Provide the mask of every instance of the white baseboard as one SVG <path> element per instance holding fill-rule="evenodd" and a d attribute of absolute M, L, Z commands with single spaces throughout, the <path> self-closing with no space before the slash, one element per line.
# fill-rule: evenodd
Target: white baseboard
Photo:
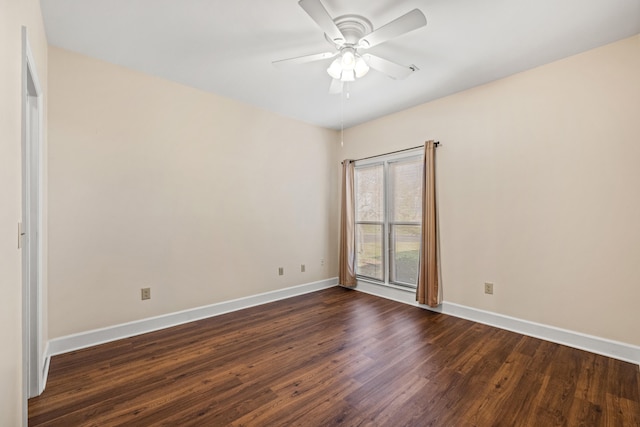
<path fill-rule="evenodd" d="M 337 278 L 328 279 L 277 290 L 209 305 L 149 318 L 57 338 L 50 340 L 48 346 L 47 361 L 52 356 L 117 340 L 166 328 L 251 307 L 304 294 L 335 286 L 337 285 Z"/>
<path fill-rule="evenodd" d="M 389 287 L 359 280 L 356 290 L 411 305 L 492 326 L 575 348 L 640 365 L 640 347 L 633 345 L 538 323 L 444 301 L 440 307 L 434 308 L 419 304 L 415 300 L 415 291 Z"/>
<path fill-rule="evenodd" d="M 51 355 L 52 356 L 178 325 L 300 295 L 332 287 L 337 285 L 337 277 L 324 280 L 236 299 L 210 305 L 89 331 L 53 339 L 48 342 L 45 351 L 42 386 L 43 390 L 47 380 Z M 503 315 L 453 303 L 444 302 L 439 308 L 432 308 L 415 302 L 415 291 L 384 286 L 358 280 L 356 290 L 403 303 L 508 330 L 640 365 L 640 347 L 628 344 Z"/>

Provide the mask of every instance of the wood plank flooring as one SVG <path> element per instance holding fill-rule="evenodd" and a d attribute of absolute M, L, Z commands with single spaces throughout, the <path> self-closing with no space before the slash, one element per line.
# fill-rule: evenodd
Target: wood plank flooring
<path fill-rule="evenodd" d="M 640 426 L 640 375 L 639 366 L 341 288 L 330 289 L 53 357 L 46 392 L 29 402 L 29 426 L 285 426 L 290 425 L 323 426 Z"/>

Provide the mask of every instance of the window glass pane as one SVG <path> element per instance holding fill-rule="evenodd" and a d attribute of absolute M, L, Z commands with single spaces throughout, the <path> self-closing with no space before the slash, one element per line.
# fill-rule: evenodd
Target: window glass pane
<path fill-rule="evenodd" d="M 422 161 L 419 157 L 411 160 L 395 162 L 389 163 L 389 176 L 392 202 L 391 211 L 391 221 L 398 222 L 421 222 L 421 195 Z"/>
<path fill-rule="evenodd" d="M 390 278 L 392 282 L 417 285 L 418 271 L 418 263 L 420 247 L 420 239 L 421 227 L 418 225 L 391 225 L 391 245 L 392 249 L 391 274 Z"/>
<path fill-rule="evenodd" d="M 356 224 L 356 274 L 384 281 L 383 238 L 382 225 L 370 224 Z"/>
<path fill-rule="evenodd" d="M 358 168 L 355 171 L 356 215 L 356 221 L 374 221 L 376 222 L 384 220 L 383 191 L 384 187 L 383 178 L 383 167 L 381 164 Z"/>

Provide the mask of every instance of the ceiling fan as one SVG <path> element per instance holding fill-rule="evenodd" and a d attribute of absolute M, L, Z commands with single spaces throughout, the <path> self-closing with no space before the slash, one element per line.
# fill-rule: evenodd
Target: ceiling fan
<path fill-rule="evenodd" d="M 327 70 L 332 79 L 329 93 L 341 93 L 344 82 L 350 82 L 365 75 L 372 68 L 394 79 L 403 79 L 418 69 L 415 65 L 405 66 L 366 52 L 367 49 L 414 30 L 426 26 L 426 19 L 423 13 L 417 8 L 375 30 L 369 20 L 362 16 L 353 14 L 332 18 L 320 0 L 300 0 L 299 4 L 324 32 L 326 40 L 335 47 L 332 51 L 274 61 L 274 65 L 298 64 L 334 58 Z"/>

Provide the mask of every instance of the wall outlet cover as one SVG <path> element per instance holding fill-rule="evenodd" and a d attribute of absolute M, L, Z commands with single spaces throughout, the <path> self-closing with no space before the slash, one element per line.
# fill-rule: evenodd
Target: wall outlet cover
<path fill-rule="evenodd" d="M 493 293 L 493 283 L 485 282 L 484 286 L 484 290 L 485 294 L 489 294 L 492 295 Z"/>

